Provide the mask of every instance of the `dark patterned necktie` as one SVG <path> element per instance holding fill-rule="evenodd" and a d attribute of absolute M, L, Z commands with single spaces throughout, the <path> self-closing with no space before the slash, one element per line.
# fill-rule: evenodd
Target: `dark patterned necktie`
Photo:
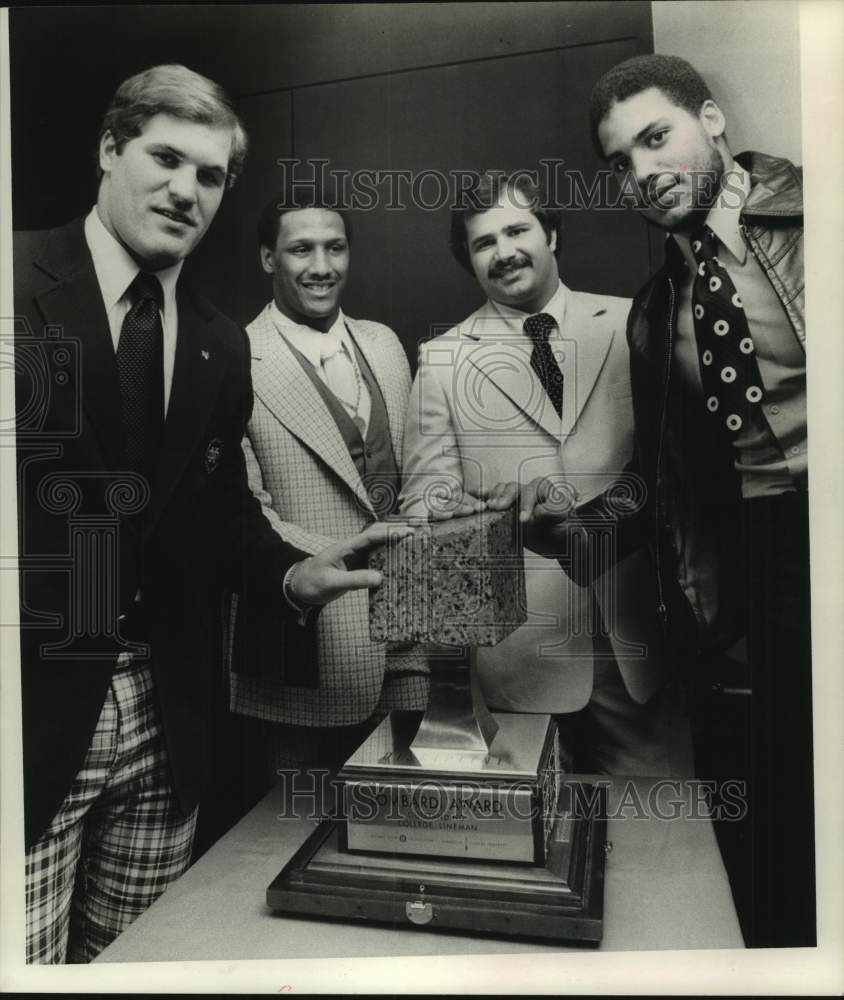
<path fill-rule="evenodd" d="M 550 334 L 558 325 L 551 315 L 543 313 L 528 317 L 524 322 L 524 331 L 533 343 L 530 363 L 540 380 L 558 415 L 562 415 L 563 375 L 555 358 L 549 343 Z"/>
<path fill-rule="evenodd" d="M 763 388 L 747 320 L 741 300 L 727 271 L 716 256 L 717 237 L 707 225 L 692 236 L 691 247 L 698 266 L 692 289 L 693 319 L 699 357 L 701 377 L 707 409 L 730 438 L 734 438 L 746 423 L 752 411 L 758 408 L 763 396 Z"/>
<path fill-rule="evenodd" d="M 149 476 L 158 456 L 164 419 L 163 384 L 163 332 L 161 318 L 163 291 L 159 280 L 154 276 L 140 271 L 127 291 L 133 303 L 123 322 L 117 349 L 117 362 L 121 399 L 124 437 L 128 466 L 132 470 Z"/>

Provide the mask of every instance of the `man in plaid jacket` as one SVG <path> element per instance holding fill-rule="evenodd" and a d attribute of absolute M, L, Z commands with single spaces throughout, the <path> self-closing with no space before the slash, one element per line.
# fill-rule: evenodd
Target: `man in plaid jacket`
<path fill-rule="evenodd" d="M 269 201 L 261 216 L 258 229 L 261 266 L 272 277 L 273 299 L 249 326 L 255 404 L 243 444 L 250 484 L 279 537 L 306 552 L 318 552 L 328 543 L 390 514 L 397 506 L 404 421 L 411 382 L 406 354 L 393 331 L 379 323 L 346 317 L 339 306 L 351 259 L 348 219 L 319 193 L 294 189 Z M 280 669 L 284 641 L 262 609 L 262 595 L 240 596 L 235 627 L 231 710 L 266 721 L 264 732 L 270 770 L 340 766 L 389 709 L 426 707 L 428 684 L 424 653 L 410 646 L 373 645 L 369 637 L 367 595 L 350 593 L 322 611 L 317 624 L 316 668 L 298 672 L 317 679 L 315 687 L 285 683 Z"/>

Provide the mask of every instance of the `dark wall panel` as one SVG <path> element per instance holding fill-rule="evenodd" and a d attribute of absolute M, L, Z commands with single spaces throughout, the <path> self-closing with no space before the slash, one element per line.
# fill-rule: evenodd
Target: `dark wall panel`
<path fill-rule="evenodd" d="M 232 40 L 242 54 L 247 47 L 240 35 L 249 26 L 248 57 L 239 61 L 240 95 L 469 60 L 498 57 L 564 45 L 573 46 L 647 34 L 651 31 L 650 3 L 642 0 L 576 0 L 570 2 L 369 3 L 245 6 L 237 26 L 231 23 Z M 212 11 L 206 20 L 211 30 L 222 15 L 219 8 Z"/>
<path fill-rule="evenodd" d="M 218 218 L 188 266 L 224 309 L 246 323 L 270 294 L 258 267 L 254 234 L 259 208 L 281 180 L 278 157 L 329 157 L 334 167 L 412 170 L 526 166 L 542 157 L 564 157 L 572 167 L 595 170 L 585 131 L 585 103 L 592 82 L 606 66 L 628 54 L 652 49 L 650 2 L 379 4 L 160 5 L 14 8 L 10 12 L 13 220 L 16 229 L 54 226 L 88 209 L 95 199 L 94 147 L 100 118 L 119 80 L 149 64 L 180 61 L 220 81 L 238 100 L 252 139 L 246 174 L 225 198 Z M 358 216 L 348 310 L 393 322 L 410 348 L 435 325 L 459 320 L 478 300 L 474 283 L 460 272 L 445 250 L 447 210 L 388 212 L 382 208 Z M 570 212 L 560 270 L 572 286 L 629 294 L 646 274 L 643 227 L 627 215 Z"/>
<path fill-rule="evenodd" d="M 462 271 L 448 250 L 449 192 L 453 192 L 455 170 L 537 168 L 541 159 L 564 160 L 559 170 L 580 172 L 589 184 L 599 166 L 589 141 L 584 112 L 593 83 L 605 69 L 636 51 L 637 42 L 623 41 L 449 66 L 304 89 L 294 92 L 295 157 L 329 159 L 332 171 L 393 171 L 393 188 L 386 178 L 378 189 L 380 203 L 371 210 L 353 212 L 354 239 L 351 276 L 346 303 L 349 313 L 379 319 L 396 328 L 412 357 L 418 340 L 465 317 L 483 299 L 474 279 Z M 647 235 L 643 224 L 626 212 L 567 210 L 560 263 L 563 279 L 573 287 L 615 294 L 632 294 L 649 272 Z M 449 182 L 441 187 L 430 177 L 418 193 L 430 204 L 444 203 L 432 211 L 412 203 L 410 183 L 396 185 L 396 170 L 437 172 Z M 395 191 L 404 192 L 404 209 L 395 211 L 386 207 Z M 566 180 L 558 173 L 558 198 L 566 199 Z"/>
<path fill-rule="evenodd" d="M 179 62 L 220 82 L 233 96 L 239 93 L 238 59 L 248 57 L 232 44 L 238 10 L 223 6 L 216 17 L 210 16 L 211 8 L 186 5 L 19 7 L 9 10 L 9 23 L 13 207 L 14 228 L 35 229 L 58 225 L 89 209 L 96 196 L 95 151 L 99 123 L 117 86 L 126 78 L 156 63 Z"/>
<path fill-rule="evenodd" d="M 18 6 L 11 10 L 12 39 L 38 39 L 38 59 L 22 44 L 11 54 L 15 72 L 25 73 L 33 86 L 52 83 L 60 69 L 75 65 L 85 70 L 72 77 L 74 95 L 85 95 L 106 76 L 115 82 L 146 65 L 167 60 L 185 61 L 203 73 L 213 72 L 237 96 L 459 61 L 501 56 L 562 45 L 571 46 L 651 33 L 651 17 L 649 0 L 571 0 L 564 2 L 415 3 L 124 4 L 120 6 L 92 5 Z"/>
<path fill-rule="evenodd" d="M 257 245 L 257 222 L 261 210 L 278 185 L 280 172 L 276 161 L 292 157 L 292 93 L 284 92 L 249 99 L 240 109 L 250 140 L 250 150 L 245 171 L 232 190 L 225 195 L 218 215 L 203 242 L 188 262 L 193 277 L 221 309 L 243 324 L 250 322 L 270 296 L 269 281 L 260 269 Z"/>

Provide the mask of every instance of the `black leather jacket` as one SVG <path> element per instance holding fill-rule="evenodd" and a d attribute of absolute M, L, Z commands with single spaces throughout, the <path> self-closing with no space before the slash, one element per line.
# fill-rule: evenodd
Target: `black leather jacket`
<path fill-rule="evenodd" d="M 674 649 L 705 651 L 723 649 L 743 632 L 743 583 L 740 536 L 740 483 L 736 474 L 711 444 L 711 428 L 704 426 L 706 415 L 697 400 L 690 399 L 673 373 L 678 295 L 681 280 L 682 257 L 674 242 L 668 240 L 666 262 L 635 297 L 628 322 L 636 443 L 635 471 L 644 479 L 646 503 L 625 523 L 621 533 L 640 538 L 643 531 L 658 568 L 658 610 Z M 787 161 L 751 151 L 735 158 L 751 174 L 751 190 L 742 212 L 741 231 L 781 301 L 797 339 L 805 346 L 802 195 L 802 171 Z M 607 514 L 606 494 L 591 511 Z M 617 518 L 618 502 L 608 508 Z"/>

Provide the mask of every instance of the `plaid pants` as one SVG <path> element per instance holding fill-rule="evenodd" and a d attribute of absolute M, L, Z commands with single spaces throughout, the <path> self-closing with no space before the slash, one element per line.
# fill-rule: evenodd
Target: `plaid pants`
<path fill-rule="evenodd" d="M 32 963 L 89 962 L 181 875 L 189 863 L 197 811 L 182 815 L 173 789 L 155 701 L 154 685 L 149 668 L 121 655 L 84 763 L 60 808 L 40 840 L 26 852 L 27 962 Z"/>

